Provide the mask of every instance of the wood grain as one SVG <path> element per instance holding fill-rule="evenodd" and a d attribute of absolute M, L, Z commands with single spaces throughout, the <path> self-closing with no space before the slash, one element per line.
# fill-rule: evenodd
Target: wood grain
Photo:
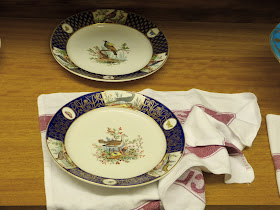
<path fill-rule="evenodd" d="M 106 83 L 88 80 L 71 74 L 56 63 L 50 52 L 49 41 L 52 31 L 62 19 L 26 18 L 1 18 L 0 20 L 0 36 L 2 40 L 2 47 L 0 51 L 0 80 L 1 84 L 0 101 L 0 155 L 0 206 L 40 206 L 45 205 L 45 198 L 43 178 L 43 162 L 38 119 L 37 98 L 40 94 L 59 92 L 97 91 L 101 90 L 116 89 L 139 91 L 146 88 L 169 91 L 176 90 L 187 90 L 195 88 L 213 92 L 233 93 L 244 92 L 252 92 L 257 96 L 263 119 L 261 127 L 252 147 L 245 150 L 245 155 L 255 171 L 255 181 L 251 184 L 235 184 L 227 185 L 223 183 L 223 175 L 205 174 L 207 205 L 280 205 L 279 197 L 276 186 L 275 173 L 270 153 L 267 135 L 265 117 L 269 113 L 280 114 L 280 66 L 270 51 L 269 36 L 275 24 L 263 23 L 216 23 L 154 20 L 168 38 L 170 49 L 170 56 L 164 67 L 151 76 L 135 81 L 120 83 Z"/>

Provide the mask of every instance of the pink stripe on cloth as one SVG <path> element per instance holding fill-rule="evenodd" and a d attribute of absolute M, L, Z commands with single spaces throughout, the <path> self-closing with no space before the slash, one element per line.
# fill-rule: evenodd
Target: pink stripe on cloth
<path fill-rule="evenodd" d="M 241 151 L 234 145 L 225 141 L 225 145 L 224 146 L 218 145 L 210 145 L 206 146 L 192 147 L 186 146 L 185 154 L 184 155 L 190 154 L 190 153 L 194 154 L 200 158 L 206 158 L 211 156 L 215 154 L 225 148 L 228 150 L 229 155 L 243 155 L 242 151 Z M 188 110 L 172 110 L 172 111 L 178 119 L 182 125 L 183 124 L 184 124 L 190 113 L 195 106 L 201 108 L 205 113 L 209 115 L 228 126 L 236 117 L 236 113 L 224 112 L 218 112 L 214 110 L 208 108 L 203 105 L 197 104 L 190 109 Z"/>
<path fill-rule="evenodd" d="M 53 116 L 54 115 L 41 115 L 40 117 L 39 115 L 39 120 L 40 132 L 46 131 L 48 125 L 50 121 Z"/>
<path fill-rule="evenodd" d="M 236 146 L 231 143 L 225 142 L 225 146 L 218 145 L 214 145 L 202 146 L 192 147 L 186 146 L 184 155 L 190 154 L 195 154 L 197 157 L 202 158 L 207 158 L 212 156 L 218 152 L 223 149 L 227 149 L 228 153 L 230 156 L 243 155 L 242 151 L 237 148 Z"/>
<path fill-rule="evenodd" d="M 154 201 L 150 201 L 143 204 L 139 206 L 135 209 L 132 210 L 160 210 L 161 208 L 161 204 L 160 200 L 156 200 Z"/>
<path fill-rule="evenodd" d="M 272 154 L 273 162 L 274 162 L 274 166 L 276 171 L 280 171 L 280 154 L 278 153 L 276 154 Z"/>
<path fill-rule="evenodd" d="M 223 146 L 215 145 L 209 145 L 207 146 L 190 147 L 187 146 L 185 149 L 185 155 L 192 153 L 190 154 L 195 154 L 197 157 L 202 158 L 207 158 L 215 154 L 222 149 L 224 149 L 224 147 Z"/>
<path fill-rule="evenodd" d="M 185 122 L 188 116 L 192 110 L 195 106 L 200 108 L 207 114 L 211 116 L 217 120 L 227 125 L 228 125 L 235 119 L 236 115 L 235 113 L 225 112 L 218 112 L 211 109 L 205 107 L 205 106 L 199 104 L 195 105 L 190 109 L 188 110 L 172 110 L 172 111 L 176 116 L 182 125 Z"/>

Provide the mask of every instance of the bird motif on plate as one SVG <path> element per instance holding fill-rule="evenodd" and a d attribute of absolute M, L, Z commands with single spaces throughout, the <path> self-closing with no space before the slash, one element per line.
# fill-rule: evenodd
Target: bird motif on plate
<path fill-rule="evenodd" d="M 101 22 L 100 20 L 100 23 L 104 23 L 106 20 L 115 18 L 117 14 L 117 11 L 119 10 L 115 10 L 110 13 L 106 15 L 105 16 Z"/>
<path fill-rule="evenodd" d="M 109 41 L 104 40 L 104 47 L 113 52 L 113 54 L 117 56 L 117 52 L 116 48 L 115 48 L 113 43 L 107 42 Z"/>
<path fill-rule="evenodd" d="M 106 140 L 100 139 L 97 141 L 102 144 L 103 144 L 103 147 L 110 152 L 119 151 L 117 152 L 123 153 L 123 151 L 122 150 L 125 145 L 124 138 L 128 135 L 122 134 L 121 136 L 121 140 L 107 139 Z"/>
<path fill-rule="evenodd" d="M 133 92 L 131 92 L 129 96 L 123 96 L 125 97 L 121 96 L 117 97 L 113 100 L 107 103 L 107 105 L 114 106 L 122 107 L 125 108 L 129 108 L 133 109 L 133 105 L 132 101 L 133 101 L 135 97 L 135 93 Z"/>
<path fill-rule="evenodd" d="M 132 102 L 133 98 L 134 100 L 135 94 L 134 92 L 129 93 L 132 94 L 130 96 L 122 97 L 117 97 L 116 96 L 115 101 L 119 102 L 123 102 L 127 103 Z"/>

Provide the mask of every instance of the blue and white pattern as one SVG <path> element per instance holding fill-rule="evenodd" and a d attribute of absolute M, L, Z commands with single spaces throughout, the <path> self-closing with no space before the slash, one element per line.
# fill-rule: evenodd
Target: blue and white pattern
<path fill-rule="evenodd" d="M 114 12 L 113 10 L 107 10 L 102 10 L 88 11 L 76 14 L 66 19 L 57 26 L 52 35 L 51 40 L 51 50 L 54 57 L 59 64 L 66 69 L 71 72 L 82 77 L 94 80 L 109 82 L 117 82 L 128 81 L 137 79 L 145 77 L 155 72 L 163 66 L 167 59 L 169 54 L 169 49 L 166 37 L 160 29 L 153 23 L 145 18 L 132 13 L 121 10 L 115 10 L 115 13 L 119 15 L 122 15 L 119 19 L 115 17 L 106 19 L 106 12 Z M 66 51 L 66 47 L 68 40 L 75 32 L 84 27 L 99 23 L 104 21 L 106 23 L 113 23 L 125 25 L 129 27 L 133 28 L 145 35 L 150 42 L 152 46 L 153 50 L 153 57 L 156 57 L 160 54 L 165 54 L 164 59 L 152 68 L 149 68 L 149 71 L 146 70 L 149 64 L 143 68 L 138 71 L 131 73 L 123 75 L 117 75 L 115 76 L 99 74 L 87 71 L 79 67 L 72 68 L 67 64 L 60 59 L 55 52 L 60 51 Z M 97 14 L 102 14 L 103 19 L 97 19 Z M 157 34 L 154 34 L 152 29 L 156 29 Z M 71 62 L 70 60 L 70 65 L 74 65 Z"/>
<path fill-rule="evenodd" d="M 183 130 L 180 123 L 174 114 L 165 106 L 159 102 L 149 97 L 136 93 L 124 91 L 116 91 L 117 95 L 122 94 L 133 95 L 133 99 L 135 103 L 128 107 L 133 108 L 138 112 L 139 111 L 151 117 L 158 125 L 164 134 L 167 146 L 164 158 L 164 164 L 155 166 L 155 168 L 142 175 L 134 177 L 122 179 L 114 179 L 113 185 L 109 185 L 109 187 L 131 187 L 150 183 L 159 179 L 168 173 L 178 162 L 184 153 L 185 141 Z M 51 120 L 47 129 L 46 141 L 53 159 L 58 163 L 62 169 L 80 179 L 87 182 L 103 186 L 108 186 L 106 180 L 112 177 L 102 177 L 87 172 L 81 169 L 73 163 L 66 150 L 65 145 L 65 136 L 72 123 L 79 117 L 88 112 L 96 109 L 113 106 L 112 103 L 108 102 L 108 98 L 103 98 L 107 95 L 112 95 L 113 91 L 102 91 L 88 94 L 77 98 L 63 106 L 54 116 Z M 171 125 L 170 129 L 166 129 L 166 123 L 169 119 Z M 131 105 L 132 100 L 125 102 Z M 118 105 L 124 106 L 123 102 Z M 50 147 L 50 145 L 56 145 L 54 146 Z M 65 165 L 62 163 L 68 163 Z"/>

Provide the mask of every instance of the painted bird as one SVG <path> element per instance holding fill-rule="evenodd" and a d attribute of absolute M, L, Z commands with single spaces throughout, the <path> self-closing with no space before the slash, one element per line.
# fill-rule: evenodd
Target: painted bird
<path fill-rule="evenodd" d="M 115 101 L 120 102 L 124 102 L 128 103 L 132 101 L 134 99 L 135 95 L 135 93 L 133 92 L 129 93 L 132 95 L 125 97 L 117 97 L 115 100 Z"/>
<path fill-rule="evenodd" d="M 112 19 L 116 17 L 117 11 L 118 10 L 114 10 L 114 11 L 106 15 L 102 21 L 99 22 L 102 23 L 106 21 L 108 19 Z"/>
<path fill-rule="evenodd" d="M 115 45 L 105 40 L 104 41 L 104 45 L 107 49 L 111 50 L 114 54 L 115 55 L 117 56 L 117 51 L 115 47 L 113 46 Z"/>
<path fill-rule="evenodd" d="M 128 136 L 124 134 L 121 135 L 121 140 L 117 140 L 109 139 L 105 140 L 101 139 L 98 140 L 99 143 L 103 144 L 103 146 L 105 150 L 109 151 L 109 153 L 117 151 L 122 153 L 122 149 L 123 149 L 125 145 L 125 141 L 124 138 Z"/>

